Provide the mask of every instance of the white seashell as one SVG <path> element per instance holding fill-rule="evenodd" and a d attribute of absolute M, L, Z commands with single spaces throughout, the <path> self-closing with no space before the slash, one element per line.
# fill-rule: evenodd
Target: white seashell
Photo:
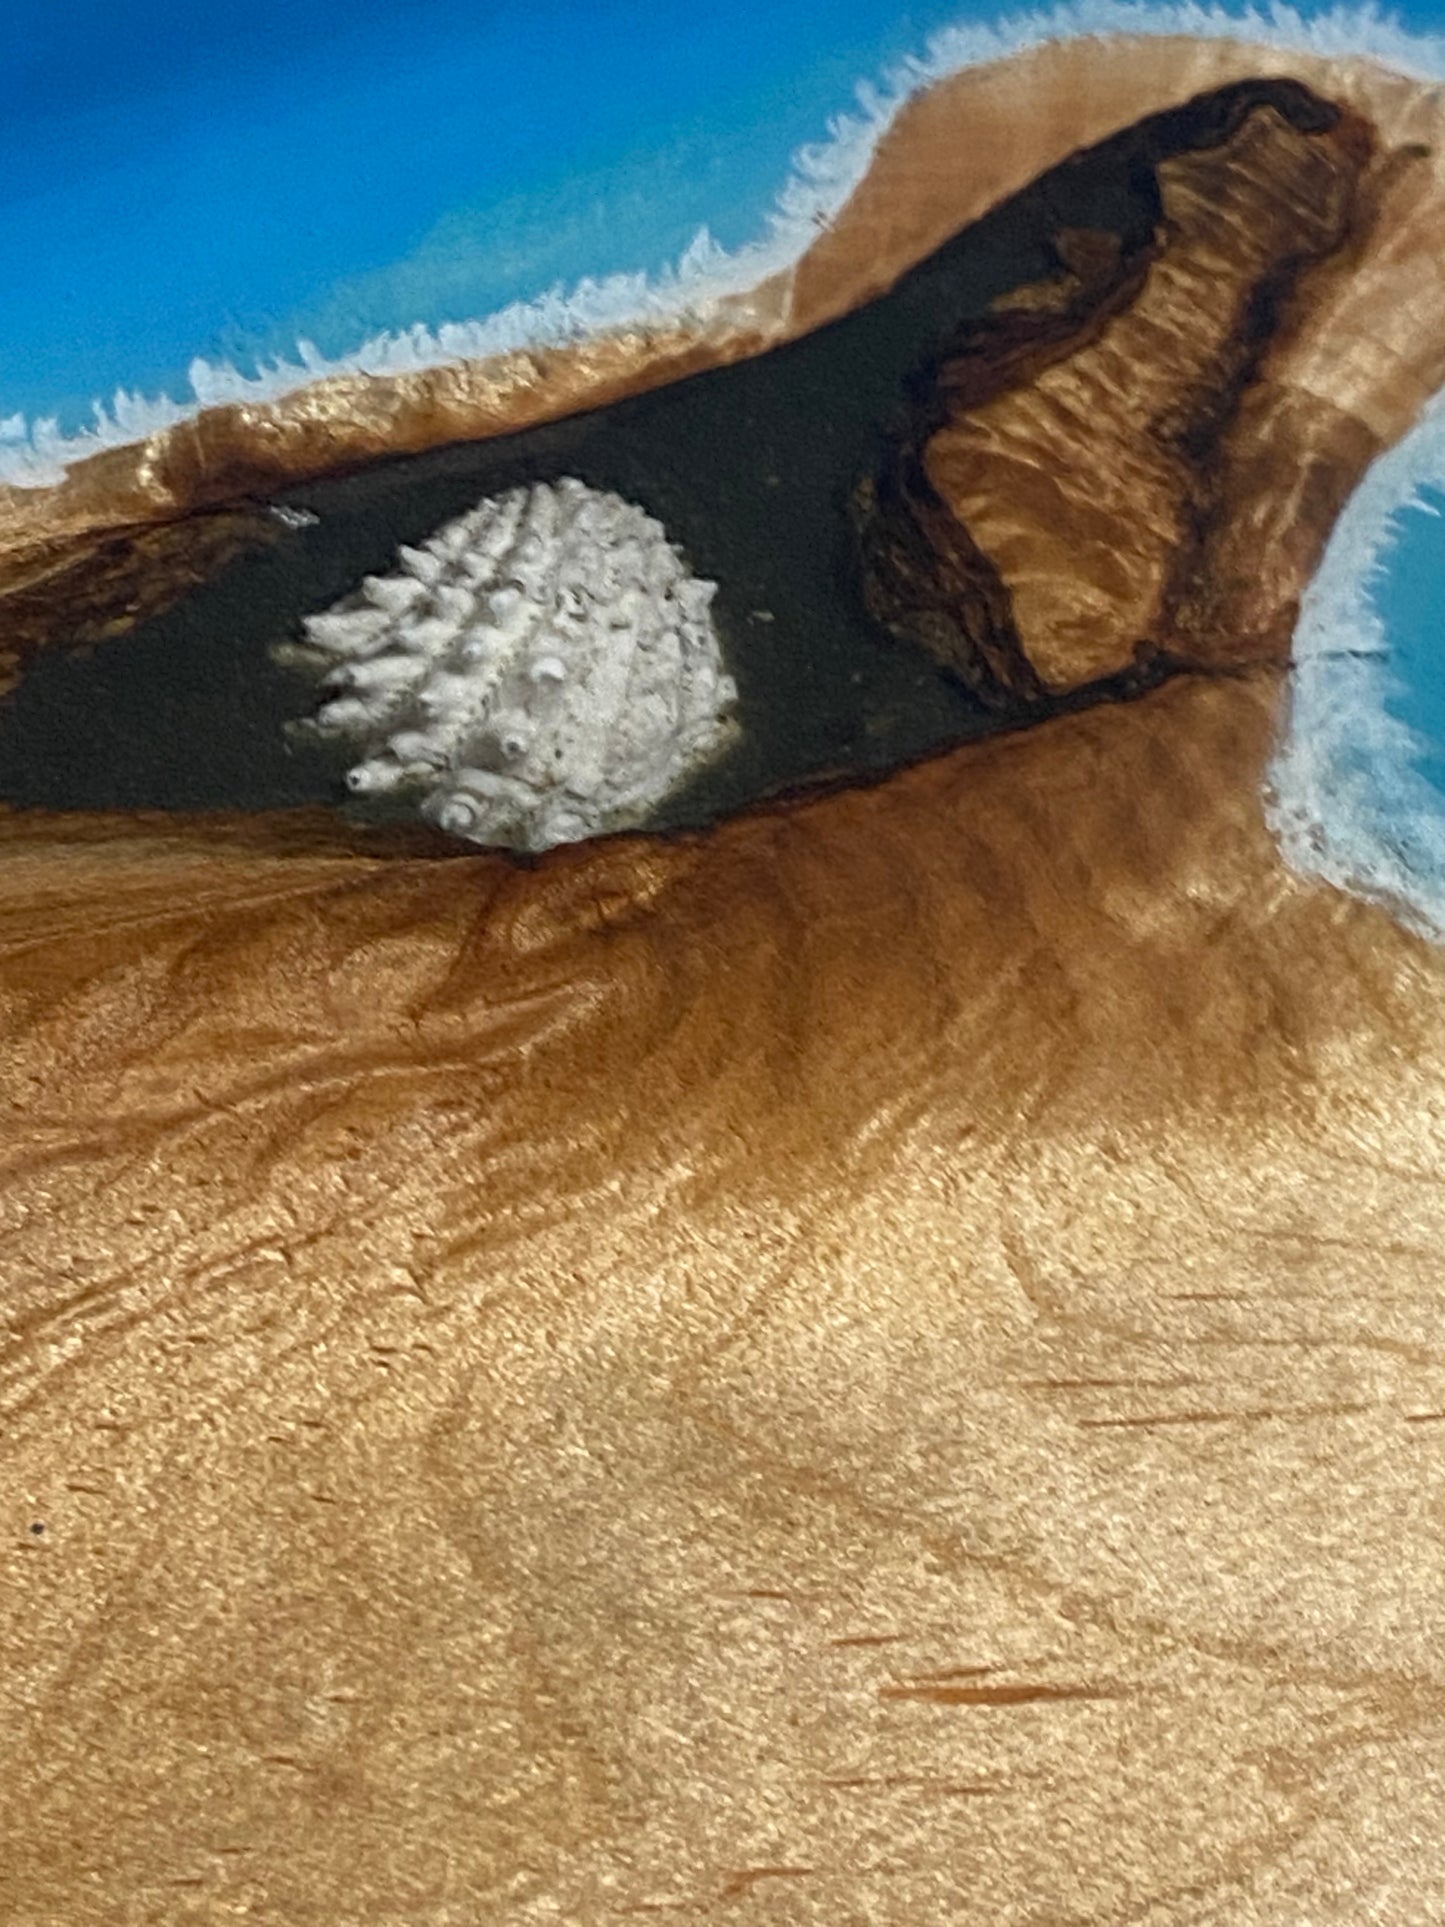
<path fill-rule="evenodd" d="M 512 592 L 507 591 L 508 599 L 505 605 L 506 614 L 497 614 L 495 598 L 488 622 L 494 642 L 514 646 L 532 631 L 544 611 L 540 601 L 518 591 L 515 600 L 511 600 Z"/>
<path fill-rule="evenodd" d="M 447 648 L 456 635 L 456 625 L 442 617 L 423 617 L 402 626 L 397 637 L 400 647 L 422 657 L 434 657 Z"/>
<path fill-rule="evenodd" d="M 430 552 L 446 561 L 453 560 L 471 545 L 471 533 L 463 517 L 446 525 L 431 538 L 426 546 Z"/>
<path fill-rule="evenodd" d="M 438 733 L 445 729 L 450 734 L 462 727 L 475 723 L 486 708 L 488 691 L 468 676 L 447 672 L 434 674 L 416 694 L 416 707 Z"/>
<path fill-rule="evenodd" d="M 345 781 L 349 790 L 356 794 L 379 793 L 395 789 L 403 782 L 405 774 L 404 766 L 392 759 L 378 757 L 353 766 L 346 774 Z"/>
<path fill-rule="evenodd" d="M 396 688 L 415 681 L 425 671 L 415 658 L 402 654 L 389 654 L 350 662 L 331 672 L 327 680 L 357 691 Z"/>
<path fill-rule="evenodd" d="M 425 585 L 429 585 L 437 581 L 443 572 L 443 565 L 437 556 L 424 550 L 402 545 L 398 550 L 398 559 L 402 569 Z"/>
<path fill-rule="evenodd" d="M 425 585 L 408 574 L 383 578 L 372 576 L 363 579 L 362 590 L 368 602 L 392 616 L 400 616 L 425 593 Z"/>
<path fill-rule="evenodd" d="M 526 505 L 526 524 L 538 535 L 549 540 L 556 534 L 559 518 L 559 503 L 557 497 L 548 483 L 538 483 L 532 489 Z"/>
<path fill-rule="evenodd" d="M 434 601 L 438 617 L 450 622 L 458 628 L 472 617 L 475 598 L 469 589 L 459 584 L 440 584 L 434 591 Z"/>
<path fill-rule="evenodd" d="M 493 565 L 511 546 L 525 509 L 525 494 L 519 490 L 489 505 L 490 512 L 483 520 L 476 535 L 473 553 Z"/>
<path fill-rule="evenodd" d="M 274 646 L 271 652 L 272 660 L 280 666 L 315 677 L 329 674 L 333 668 L 333 658 L 303 643 L 282 642 Z"/>
<path fill-rule="evenodd" d="M 386 747 L 403 765 L 439 769 L 445 760 L 443 750 L 437 739 L 426 731 L 411 729 L 395 731 L 389 738 Z"/>
<path fill-rule="evenodd" d="M 536 732 L 531 719 L 522 713 L 513 713 L 496 719 L 494 726 L 497 743 L 502 755 L 511 761 L 524 756 L 533 743 Z"/>
<path fill-rule="evenodd" d="M 480 840 L 475 833 L 484 825 L 485 812 L 476 799 L 462 792 L 455 792 L 447 795 L 436 808 L 435 819 L 439 827 L 452 834 L 472 840 Z"/>
<path fill-rule="evenodd" d="M 637 506 L 564 477 L 488 500 L 439 529 L 422 547 L 400 550 L 398 574 L 366 578 L 359 592 L 305 621 L 308 649 L 283 644 L 287 656 L 343 690 L 318 710 L 317 726 L 355 739 L 361 754 L 346 781 L 355 794 L 413 790 L 423 815 L 447 831 L 475 842 L 535 851 L 646 821 L 670 793 L 729 741 L 736 686 L 725 670 L 710 611 L 716 585 L 696 581 L 659 524 Z"/>
<path fill-rule="evenodd" d="M 527 785 L 516 778 L 488 770 L 464 766 L 455 771 L 457 784 L 469 793 L 496 803 L 524 809 L 530 806 L 532 793 Z"/>
<path fill-rule="evenodd" d="M 312 646 L 332 653 L 346 655 L 367 653 L 369 646 L 387 633 L 391 626 L 391 619 L 383 610 L 355 608 L 337 610 L 306 618 L 303 624 L 307 639 Z"/>
<path fill-rule="evenodd" d="M 379 718 L 379 706 L 360 697 L 342 696 L 323 704 L 317 713 L 316 724 L 326 731 L 343 732 L 351 731 L 364 732 Z"/>
<path fill-rule="evenodd" d="M 495 624 L 505 624 L 525 605 L 526 598 L 521 588 L 511 583 L 495 590 L 487 597 L 483 606 L 484 617 Z"/>
<path fill-rule="evenodd" d="M 558 844 L 585 840 L 590 833 L 585 818 L 571 809 L 550 811 L 544 820 L 545 830 L 545 840 L 538 844 L 538 848 L 552 847 Z"/>

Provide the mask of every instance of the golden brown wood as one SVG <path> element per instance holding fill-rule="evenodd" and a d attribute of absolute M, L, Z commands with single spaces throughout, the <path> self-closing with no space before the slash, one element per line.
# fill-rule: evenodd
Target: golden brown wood
<path fill-rule="evenodd" d="M 1255 800 L 1276 690 L 1196 681 L 956 754 L 874 788 L 731 822 L 708 842 L 617 842 L 515 873 L 492 859 L 380 861 L 270 840 L 263 827 L 13 825 L 0 864 L 7 1132 L 0 1188 L 8 1335 L 2 1400 L 10 1531 L 0 1615 L 5 1912 L 17 1924 L 218 1921 L 243 1908 L 287 1923 L 727 1917 L 792 1922 L 1427 1923 L 1440 1912 L 1445 1619 L 1440 1582 L 1445 965 L 1381 914 L 1282 874 Z"/>

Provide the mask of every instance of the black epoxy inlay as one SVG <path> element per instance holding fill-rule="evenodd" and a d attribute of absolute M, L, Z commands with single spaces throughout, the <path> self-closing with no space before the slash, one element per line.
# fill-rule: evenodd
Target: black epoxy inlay
<path fill-rule="evenodd" d="M 480 499 L 521 482 L 572 475 L 643 505 L 683 549 L 693 570 L 720 583 L 714 614 L 739 691 L 740 742 L 669 805 L 658 826 L 700 822 L 778 790 L 882 770 L 1006 723 L 914 651 L 894 642 L 866 615 L 856 579 L 846 504 L 954 327 L 1005 292 L 1058 271 L 1049 236 L 1061 227 L 1099 226 L 1145 236 L 1159 213 L 1152 173 L 1122 141 L 1064 166 L 945 246 L 878 302 L 787 347 L 561 423 L 387 463 L 287 492 L 280 501 L 312 511 L 319 521 L 233 563 L 166 613 L 86 653 L 44 650 L 0 711 L 0 798 L 22 806 L 98 809 L 259 809 L 343 799 L 340 775 L 355 751 L 287 738 L 282 725 L 315 707 L 311 684 L 271 663 L 269 649 L 372 572 L 387 573 L 399 542 L 415 543 Z"/>

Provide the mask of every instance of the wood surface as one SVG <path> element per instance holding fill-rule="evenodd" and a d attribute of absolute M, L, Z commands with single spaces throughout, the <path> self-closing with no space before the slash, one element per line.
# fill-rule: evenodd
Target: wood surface
<path fill-rule="evenodd" d="M 0 818 L 0 1449 L 9 1518 L 0 1595 L 0 1917 L 17 1927 L 163 1927 L 244 1919 L 285 1927 L 492 1927 L 713 1919 L 754 1927 L 1429 1927 L 1445 1917 L 1445 1286 L 1445 957 L 1377 909 L 1290 875 L 1265 828 L 1261 795 L 1288 681 L 1266 622 L 1257 654 L 1192 664 L 1154 690 L 957 750 L 877 784 L 741 814 L 704 836 L 611 839 L 525 866 L 359 837 L 322 816 Z M 1350 239 L 1316 262 L 1261 382 L 1290 401 L 1284 449 L 1327 466 L 1323 503 L 1408 424 L 1441 374 L 1440 219 L 1436 94 L 1364 64 L 1285 58 L 1221 43 L 1077 41 L 942 85 L 905 112 L 851 206 L 788 284 L 788 326 L 812 325 L 1078 145 L 1248 72 L 1289 73 L 1373 129 Z M 186 451 L 292 433 L 262 415 L 180 432 L 146 456 L 162 504 Z M 86 473 L 51 508 L 100 518 L 103 489 Z M 1320 515 L 1283 585 L 1296 594 Z"/>

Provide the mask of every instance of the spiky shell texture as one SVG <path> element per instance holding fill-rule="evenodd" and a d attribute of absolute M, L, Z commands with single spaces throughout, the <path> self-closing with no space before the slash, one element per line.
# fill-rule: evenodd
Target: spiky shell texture
<path fill-rule="evenodd" d="M 356 591 L 303 623 L 305 642 L 277 654 L 319 676 L 324 700 L 309 727 L 354 742 L 360 753 L 346 780 L 356 795 L 395 791 L 415 795 L 422 814 L 444 830 L 475 843 L 535 851 L 644 823 L 679 785 L 728 741 L 737 686 L 726 672 L 710 609 L 717 584 L 695 577 L 658 522 L 635 504 L 570 478 L 511 489 L 443 526 L 419 548 L 401 547 L 394 573 L 367 577 Z"/>

